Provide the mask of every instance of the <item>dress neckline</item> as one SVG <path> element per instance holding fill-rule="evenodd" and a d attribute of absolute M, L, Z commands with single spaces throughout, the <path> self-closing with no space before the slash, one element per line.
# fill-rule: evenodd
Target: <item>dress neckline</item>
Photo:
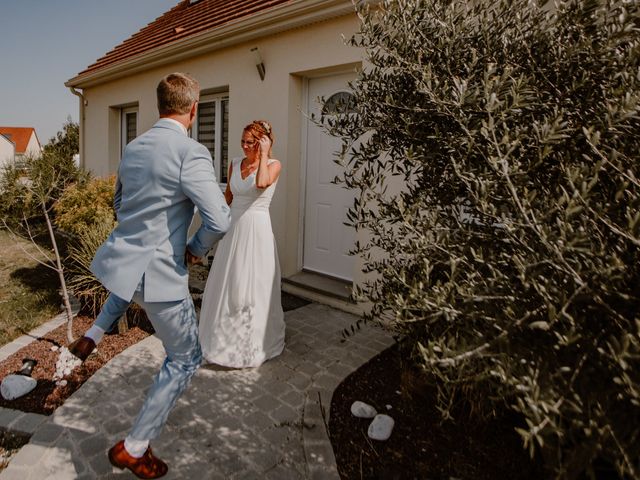
<path fill-rule="evenodd" d="M 245 177 L 243 179 L 242 172 L 242 164 L 243 160 L 247 157 L 242 157 L 244 158 L 241 158 L 238 164 L 239 169 L 239 174 L 242 182 L 243 181 L 244 181 L 256 173 L 257 169 L 255 170 L 254 170 Z"/>

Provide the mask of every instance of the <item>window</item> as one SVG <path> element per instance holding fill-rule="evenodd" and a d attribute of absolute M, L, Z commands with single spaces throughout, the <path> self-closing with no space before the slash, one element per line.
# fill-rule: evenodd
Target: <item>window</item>
<path fill-rule="evenodd" d="M 228 130 L 229 100 L 228 93 L 203 96 L 199 102 L 197 116 L 192 129 L 192 137 L 209 149 L 213 160 L 216 176 L 222 184 L 226 184 L 228 172 Z"/>
<path fill-rule="evenodd" d="M 332 95 L 326 101 L 322 109 L 322 115 L 335 115 L 355 113 L 355 97 L 349 92 L 341 91 Z"/>
<path fill-rule="evenodd" d="M 137 134 L 137 122 L 138 112 L 137 107 L 130 107 L 122 109 L 121 124 L 121 153 L 123 153 L 126 146 L 129 142 L 136 138 Z"/>

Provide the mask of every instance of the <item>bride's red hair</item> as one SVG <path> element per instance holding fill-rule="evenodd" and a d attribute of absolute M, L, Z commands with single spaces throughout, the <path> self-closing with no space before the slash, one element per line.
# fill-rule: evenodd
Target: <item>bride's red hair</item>
<path fill-rule="evenodd" d="M 252 135 L 258 141 L 262 136 L 266 136 L 270 139 L 272 148 L 274 142 L 274 138 L 271 125 L 268 121 L 264 120 L 255 120 L 243 128 L 243 134 L 248 133 Z M 269 157 L 272 157 L 271 147 L 269 153 Z"/>

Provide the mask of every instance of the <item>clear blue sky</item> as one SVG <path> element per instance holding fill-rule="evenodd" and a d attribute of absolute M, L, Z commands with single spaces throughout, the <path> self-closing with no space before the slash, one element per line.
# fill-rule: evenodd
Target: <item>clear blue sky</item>
<path fill-rule="evenodd" d="M 35 128 L 39 139 L 43 145 L 60 130 L 68 116 L 78 122 L 78 98 L 71 93 L 64 83 L 134 33 L 177 4 L 181 0 L 0 0 L 0 126 L 31 126 Z"/>

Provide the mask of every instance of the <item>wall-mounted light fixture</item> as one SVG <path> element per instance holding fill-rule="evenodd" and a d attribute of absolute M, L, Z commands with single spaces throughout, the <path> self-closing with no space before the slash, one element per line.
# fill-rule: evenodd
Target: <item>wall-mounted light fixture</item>
<path fill-rule="evenodd" d="M 263 81 L 265 77 L 265 67 L 260 53 L 258 49 L 258 47 L 255 47 L 251 48 L 251 52 L 253 52 L 256 66 L 257 69 L 261 79 Z"/>

